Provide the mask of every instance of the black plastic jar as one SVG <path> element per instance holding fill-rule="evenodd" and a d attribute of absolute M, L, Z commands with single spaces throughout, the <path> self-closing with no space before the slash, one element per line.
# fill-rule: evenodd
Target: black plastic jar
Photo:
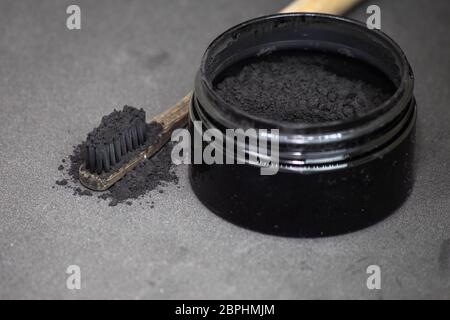
<path fill-rule="evenodd" d="M 260 175 L 261 163 L 248 161 L 244 164 L 191 164 L 189 170 L 191 185 L 201 202 L 218 215 L 231 222 L 250 229 L 270 234 L 295 237 L 315 237 L 335 235 L 350 232 L 369 226 L 393 213 L 405 200 L 412 189 L 414 178 L 413 159 L 416 106 L 413 94 L 413 74 L 407 59 L 397 44 L 382 32 L 367 29 L 365 25 L 349 19 L 321 14 L 277 14 L 248 21 L 231 28 L 215 39 L 205 52 L 196 80 L 190 108 L 190 131 L 192 137 L 196 128 L 192 121 L 201 121 L 204 129 L 216 128 L 223 132 L 228 128 L 247 128 L 279 129 L 279 172 L 274 175 Z M 262 119 L 231 107 L 214 92 L 213 82 L 220 73 L 233 63 L 268 50 L 280 50 L 311 49 L 339 53 L 367 62 L 385 74 L 396 87 L 395 93 L 384 103 L 370 112 L 356 119 L 312 124 L 303 124 Z"/>

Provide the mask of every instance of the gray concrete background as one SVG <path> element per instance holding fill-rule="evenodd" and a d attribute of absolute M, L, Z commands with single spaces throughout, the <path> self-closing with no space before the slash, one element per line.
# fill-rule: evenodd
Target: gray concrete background
<path fill-rule="evenodd" d="M 449 56 L 450 1 L 442 0 L 415 0 L 373 1 L 382 8 L 382 29 L 394 38 L 406 52 L 416 74 L 416 97 L 419 105 L 418 174 L 413 194 L 400 210 L 386 220 L 370 228 L 348 235 L 322 239 L 287 239 L 263 235 L 239 228 L 217 217 L 199 203 L 188 185 L 185 166 L 177 168 L 181 188 L 170 185 L 164 195 L 156 192 L 145 195 L 155 201 L 155 209 L 136 204 L 111 207 L 94 197 L 75 197 L 68 189 L 51 187 L 64 175 L 56 169 L 63 157 L 113 108 L 128 104 L 145 108 L 149 116 L 156 115 L 189 91 L 203 51 L 211 40 L 223 30 L 248 18 L 277 11 L 289 1 L 254 0 L 150 1 L 20 1 L 0 1 L 0 298 L 226 298 L 289 298 L 450 298 L 450 165 Z M 82 9 L 82 31 L 68 31 L 65 26 L 66 7 L 74 2 Z M 366 267 L 371 264 L 381 265 L 382 273 L 382 290 L 369 291 L 366 287 Z M 66 267 L 73 264 L 80 265 L 82 274 L 82 289 L 76 292 L 66 289 Z M 366 20 L 365 4 L 350 13 L 351 17 Z"/>

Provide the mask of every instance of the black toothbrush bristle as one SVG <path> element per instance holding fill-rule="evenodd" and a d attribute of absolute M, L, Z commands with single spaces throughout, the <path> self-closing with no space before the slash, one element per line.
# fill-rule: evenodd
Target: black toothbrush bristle
<path fill-rule="evenodd" d="M 86 146 L 85 157 L 86 168 L 92 173 L 100 174 L 109 171 L 117 165 L 120 165 L 123 160 L 126 160 L 129 154 L 139 149 L 140 150 L 147 140 L 146 133 L 145 113 L 142 108 L 140 110 L 129 106 L 125 106 L 122 111 L 116 111 L 102 118 L 100 126 L 88 134 Z"/>

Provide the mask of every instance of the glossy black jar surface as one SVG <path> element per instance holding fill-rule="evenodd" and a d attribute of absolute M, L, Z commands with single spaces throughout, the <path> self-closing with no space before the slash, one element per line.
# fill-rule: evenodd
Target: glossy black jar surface
<path fill-rule="evenodd" d="M 201 121 L 203 130 L 214 128 L 223 132 L 227 129 L 279 129 L 279 162 L 275 163 L 279 170 L 276 175 L 261 175 L 260 167 L 266 164 L 262 161 L 252 161 L 246 158 L 246 164 L 191 164 L 189 170 L 191 185 L 201 202 L 218 215 L 231 222 L 253 230 L 276 235 L 295 237 L 314 237 L 335 235 L 353 231 L 369 226 L 393 213 L 405 200 L 412 189 L 414 178 L 414 137 L 416 114 L 416 106 L 413 94 L 413 75 L 407 59 L 397 44 L 382 32 L 367 29 L 365 25 L 352 20 L 334 16 L 317 14 L 277 14 L 248 21 L 231 28 L 214 40 L 205 52 L 196 80 L 190 108 L 190 122 L 189 127 L 192 137 L 199 127 L 193 125 L 194 121 Z M 395 86 L 396 91 L 387 101 L 366 114 L 354 119 L 310 124 L 276 121 L 257 117 L 229 105 L 214 92 L 213 82 L 227 67 L 249 57 L 268 52 L 293 49 L 298 50 L 316 50 L 341 54 L 367 63 L 384 73 Z M 205 143 L 199 146 L 192 143 L 192 150 L 206 147 Z M 248 145 L 240 146 L 248 154 Z"/>

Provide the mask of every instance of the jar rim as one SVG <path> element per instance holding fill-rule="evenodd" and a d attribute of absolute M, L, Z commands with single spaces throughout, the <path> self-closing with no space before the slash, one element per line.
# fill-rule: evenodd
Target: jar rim
<path fill-rule="evenodd" d="M 246 21 L 231 28 L 220 35 L 209 45 L 204 54 L 201 62 L 200 69 L 196 76 L 195 87 L 191 108 L 195 108 L 200 120 L 205 120 L 210 127 L 247 129 L 248 128 L 279 129 L 279 142 L 283 149 L 289 149 L 285 154 L 280 154 L 280 159 L 294 163 L 296 167 L 302 167 L 308 162 L 314 161 L 313 167 L 320 170 L 324 168 L 334 168 L 334 164 L 363 158 L 372 158 L 367 154 L 380 154 L 379 146 L 394 145 L 399 142 L 394 139 L 403 139 L 405 131 L 409 131 L 415 121 L 416 107 L 413 95 L 414 79 L 412 70 L 403 51 L 390 37 L 378 30 L 370 30 L 361 22 L 351 19 L 327 14 L 309 13 L 285 13 L 265 16 Z M 269 119 L 256 116 L 225 102 L 215 91 L 213 85 L 214 75 L 208 73 L 207 67 L 212 66 L 211 59 L 215 62 L 215 50 L 228 50 L 229 46 L 239 41 L 237 34 L 247 28 L 246 32 L 256 24 L 272 23 L 286 20 L 295 27 L 299 27 L 303 25 L 326 24 L 333 28 L 342 25 L 346 26 L 348 32 L 357 32 L 359 36 L 369 37 L 371 44 L 379 47 L 393 55 L 388 58 L 393 60 L 398 72 L 398 84 L 393 95 L 379 106 L 359 117 L 343 120 L 314 123 L 299 123 Z"/>
<path fill-rule="evenodd" d="M 391 110 L 400 104 L 396 102 L 406 95 L 409 101 L 412 96 L 414 81 L 414 77 L 410 66 L 404 53 L 395 41 L 383 32 L 379 30 L 369 30 L 366 25 L 359 21 L 344 17 L 326 14 L 316 13 L 277 13 L 256 18 L 243 22 L 225 31 L 213 40 L 206 50 L 202 58 L 199 71 L 197 77 L 197 82 L 201 82 L 202 89 L 206 90 L 208 96 L 222 105 L 230 105 L 215 92 L 212 79 L 207 75 L 206 68 L 212 50 L 223 42 L 227 42 L 226 38 L 253 24 L 274 19 L 287 18 L 292 17 L 301 19 L 306 23 L 316 22 L 322 20 L 327 20 L 333 23 L 342 23 L 353 26 L 363 32 L 368 33 L 375 39 L 380 40 L 383 45 L 389 45 L 400 62 L 399 68 L 401 71 L 399 85 L 396 85 L 396 90 L 388 99 L 378 106 L 359 117 L 341 120 L 327 121 L 315 123 L 305 123 L 271 119 L 260 117 L 242 110 L 234 105 L 226 112 L 231 112 L 242 118 L 250 122 L 262 124 L 267 128 L 278 127 L 285 131 L 294 131 L 307 133 L 316 131 L 327 132 L 339 131 L 349 125 L 353 127 L 359 123 L 369 121 L 375 118 L 382 118 L 389 115 L 390 111 L 397 114 L 402 110 Z M 197 96 L 201 96 L 201 93 L 197 92 Z"/>

